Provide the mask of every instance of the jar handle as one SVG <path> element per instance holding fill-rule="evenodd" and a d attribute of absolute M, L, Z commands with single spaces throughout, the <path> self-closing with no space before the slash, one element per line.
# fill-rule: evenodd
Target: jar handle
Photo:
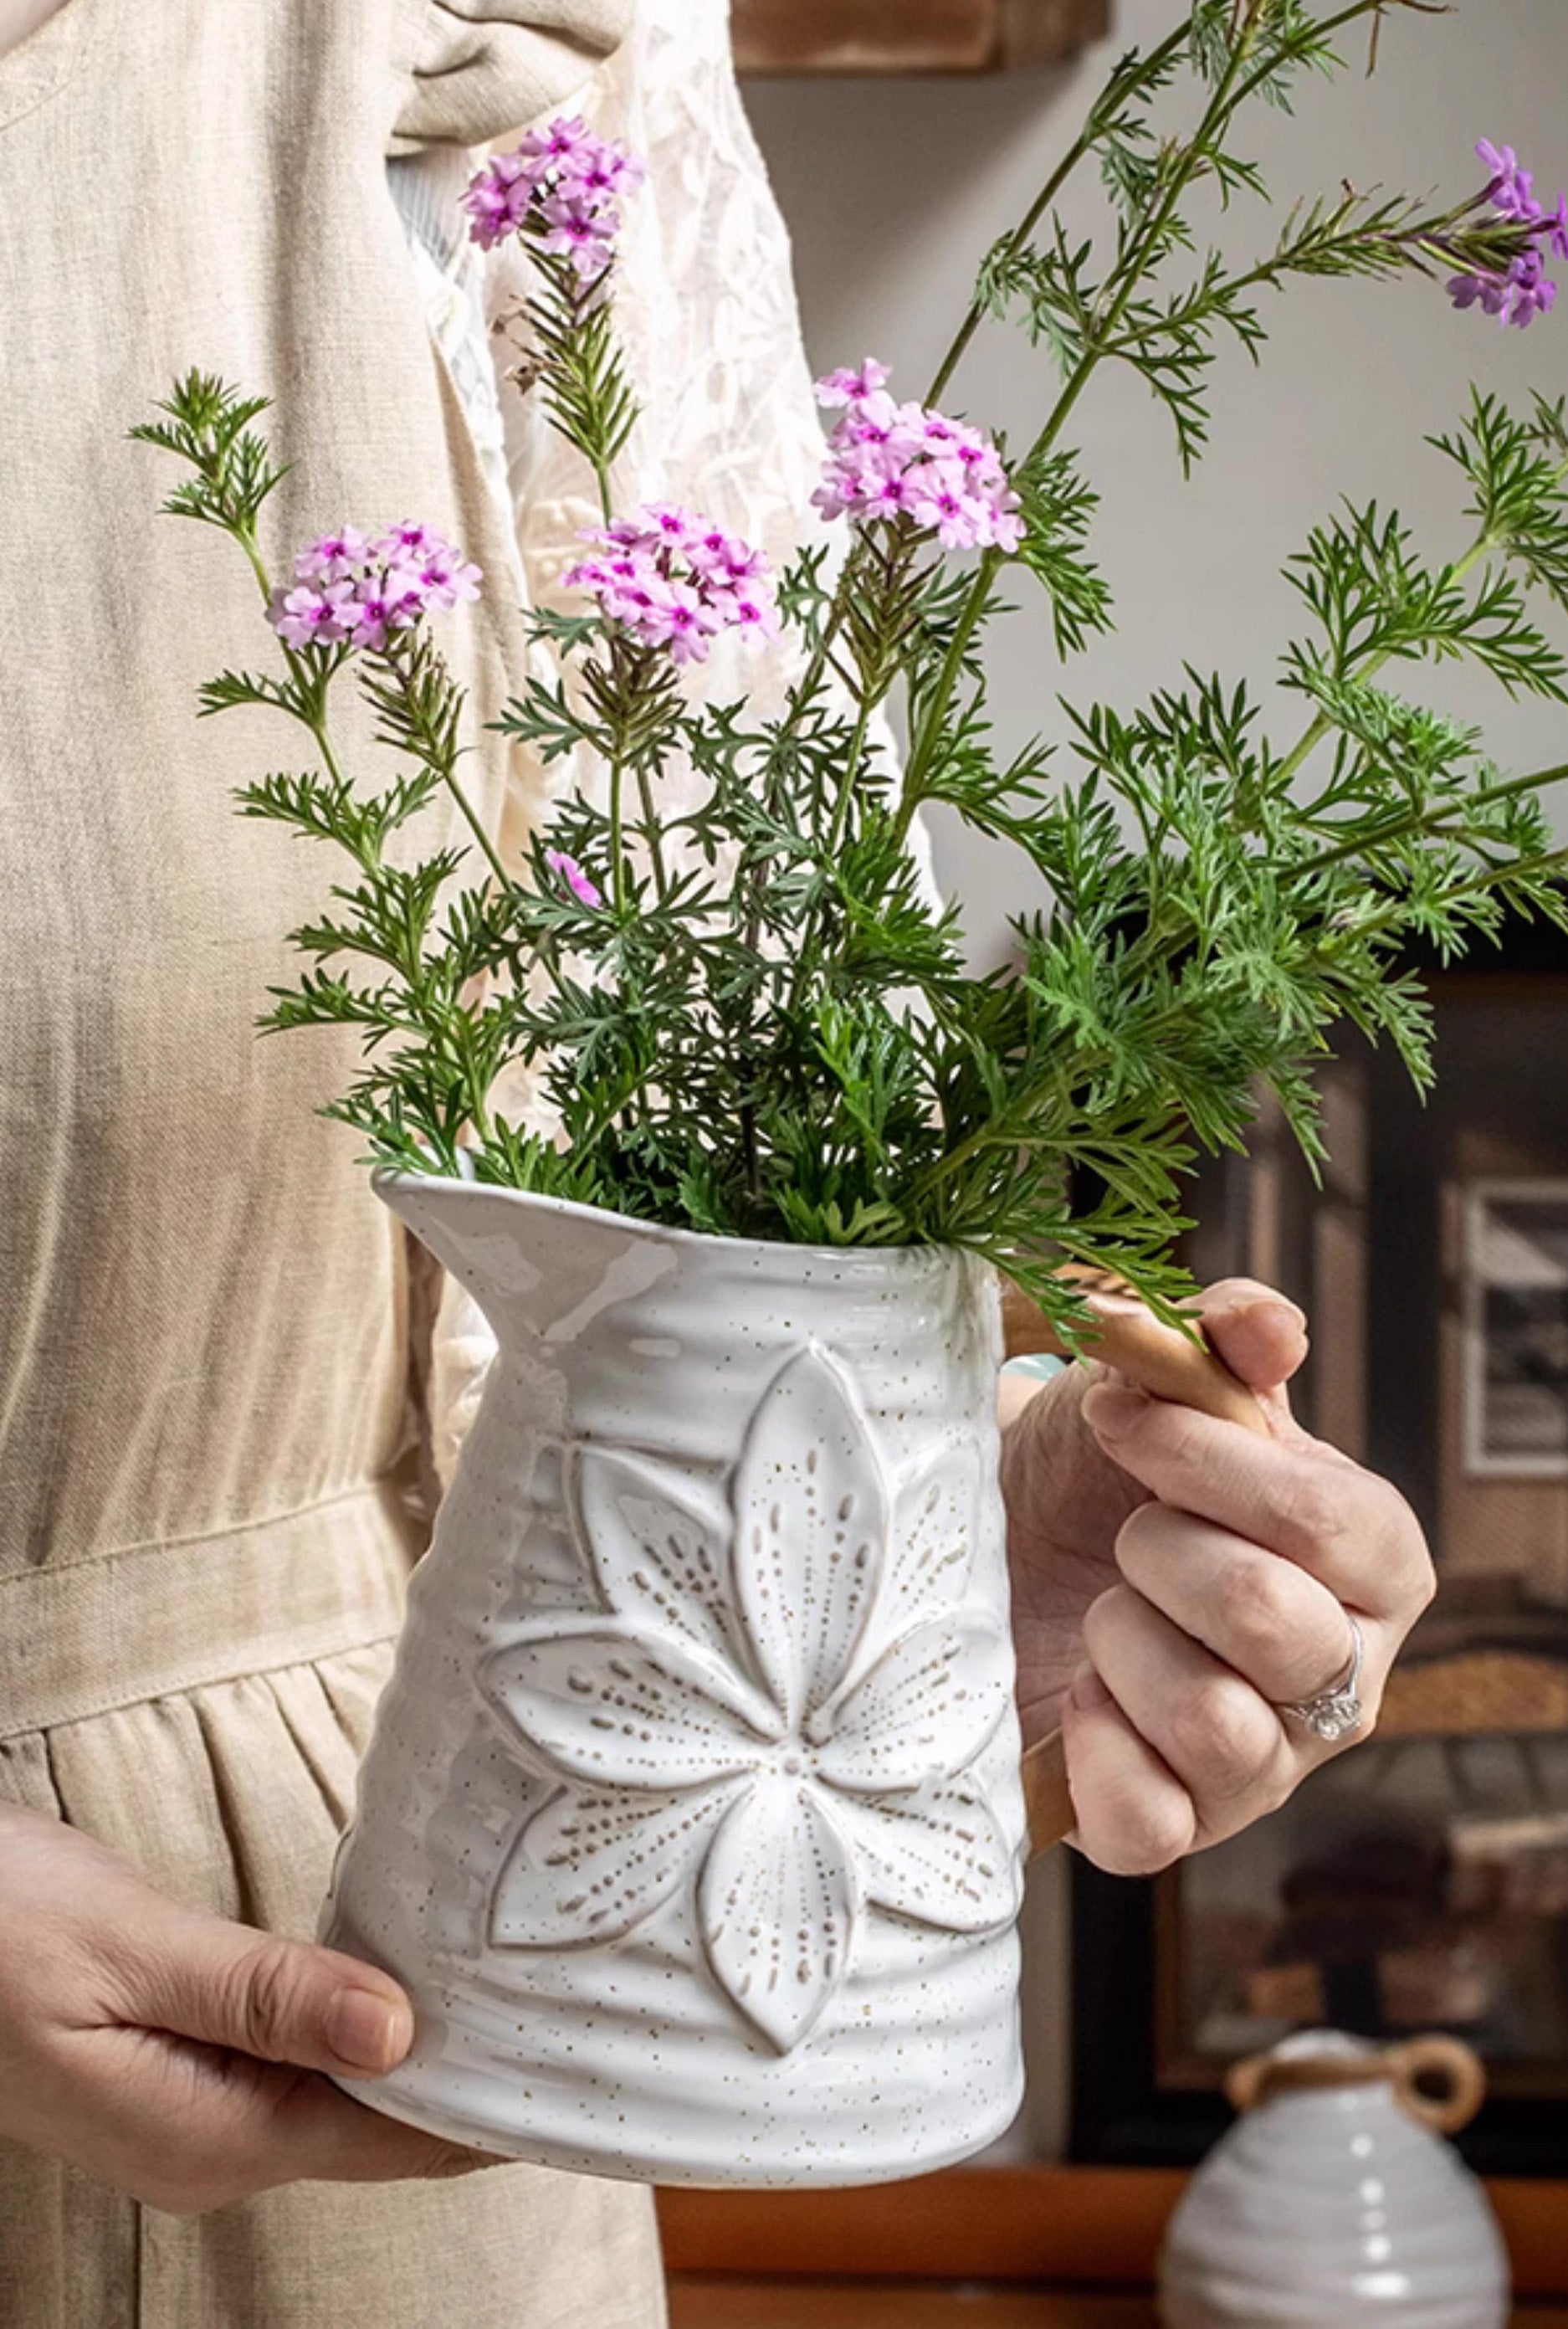
<path fill-rule="evenodd" d="M 1272 2053 L 1264 2051 L 1242 2059 L 1229 2067 L 1225 2079 L 1225 2091 L 1228 2101 L 1238 2115 L 1244 2115 L 1254 2109 L 1265 2099 L 1274 2063 Z"/>
<path fill-rule="evenodd" d="M 1396 2098 L 1404 2109 L 1417 2121 L 1441 2134 L 1451 2135 L 1469 2124 L 1481 2106 L 1487 2087 L 1486 2070 L 1475 2052 L 1460 2039 L 1432 2032 L 1391 2049 L 1388 2058 L 1394 2071 Z M 1423 2091 L 1418 2081 L 1423 2079 L 1440 2082 L 1443 2090 L 1438 2094 Z"/>

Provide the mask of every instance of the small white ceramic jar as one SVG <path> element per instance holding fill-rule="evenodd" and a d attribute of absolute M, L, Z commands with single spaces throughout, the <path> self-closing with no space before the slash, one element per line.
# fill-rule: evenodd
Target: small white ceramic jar
<path fill-rule="evenodd" d="M 1243 2116 L 1201 2167 L 1173 2217 L 1161 2261 L 1160 2310 L 1168 2329 L 1354 2329 L 1364 2323 L 1387 2329 L 1505 2329 L 1509 2311 L 1507 2259 L 1484 2190 L 1441 2136 L 1466 2123 L 1485 2091 L 1481 2064 L 1459 2041 L 1435 2035 L 1381 2051 L 1349 2037 L 1321 2032 L 1300 2034 L 1233 2071 L 1229 2090 Z"/>
<path fill-rule="evenodd" d="M 323 1924 L 323 1938 L 390 1968 L 416 2000 L 418 2036 L 407 2063 L 361 2099 L 455 2140 L 569 2169 L 701 2183 L 850 2183 L 903 2175 L 962 2159 L 1003 2132 L 1021 2099 L 1016 1926 L 1024 1827 L 995 1424 L 1000 1327 L 993 1274 L 950 1249 L 825 1250 L 708 1238 L 468 1182 L 383 1177 L 380 1193 L 485 1308 L 501 1348 L 411 1603 Z"/>

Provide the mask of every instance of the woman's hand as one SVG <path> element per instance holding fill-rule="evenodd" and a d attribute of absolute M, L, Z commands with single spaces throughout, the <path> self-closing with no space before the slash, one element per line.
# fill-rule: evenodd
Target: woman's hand
<path fill-rule="evenodd" d="M 0 1804 L 0 2135 L 67 2160 L 145 2203 L 177 2213 L 200 2213 L 296 2178 L 367 2181 L 449 2175 L 493 2163 L 364 2109 L 318 2074 L 325 2070 L 369 2079 L 394 2069 L 412 2043 L 413 2018 L 406 1995 L 388 1975 L 343 1955 L 285 1940 L 181 1907 L 159 1893 L 118 1856 L 55 1820 Z"/>
<path fill-rule="evenodd" d="M 1107 1371 L 1073 1366 L 1031 1398 L 1004 1432 L 1003 1458 L 1025 1744 L 1062 1725 L 1079 1846 L 1112 1873 L 1149 1873 L 1244 1827 L 1284 1801 L 1310 1769 L 1338 1750 L 1280 1713 L 1282 1703 L 1312 1698 L 1342 1680 L 1351 1659 L 1353 1615 L 1365 1638 L 1360 1739 L 1371 1729 L 1393 1658 L 1435 1588 L 1421 1528 L 1398 1492 L 1295 1424 L 1285 1388 L 1307 1353 L 1304 1320 L 1283 1297 L 1249 1280 L 1230 1280 L 1209 1289 L 1200 1306 L 1208 1339 L 1234 1372 L 1258 1394 L 1272 1430 L 1267 1438 L 1143 1394 Z"/>

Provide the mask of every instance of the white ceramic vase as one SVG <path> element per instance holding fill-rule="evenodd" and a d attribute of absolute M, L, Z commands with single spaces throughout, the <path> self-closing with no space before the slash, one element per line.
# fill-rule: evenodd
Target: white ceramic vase
<path fill-rule="evenodd" d="M 708 1238 L 468 1182 L 380 1175 L 380 1193 L 482 1304 L 501 1344 L 471 1437 L 411 1592 L 408 1616 L 323 1919 L 323 1938 L 390 1968 L 416 2000 L 418 2036 L 407 2064 L 359 2098 L 446 2136 L 566 2169 L 706 2184 L 850 2183 L 904 2175 L 962 2158 L 1002 2132 L 1021 2098 L 1016 1924 L 1024 1830 L 993 1411 L 1000 1337 L 992 1274 L 948 1249 L 829 1250 Z"/>
<path fill-rule="evenodd" d="M 1479 2063 L 1451 2038 L 1420 2039 L 1380 2052 L 1359 2041 L 1324 2032 L 1303 2033 L 1233 2073 L 1232 2094 L 1244 2114 L 1200 2168 L 1174 2215 L 1161 2261 L 1161 2314 L 1168 2329 L 1354 2329 L 1362 2323 L 1389 2329 L 1503 2329 L 1509 2316 L 1508 2268 L 1501 2238 L 1483 2189 L 1441 2136 L 1471 2116 L 1485 2087 Z M 1448 2090 L 1435 2100 L 1427 2089 L 1436 2080 Z"/>

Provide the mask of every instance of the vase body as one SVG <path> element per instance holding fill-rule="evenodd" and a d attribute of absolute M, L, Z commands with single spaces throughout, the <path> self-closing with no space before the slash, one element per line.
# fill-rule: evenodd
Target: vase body
<path fill-rule="evenodd" d="M 323 1920 L 323 1938 L 389 1968 L 415 1999 L 418 2035 L 406 2064 L 358 2098 L 454 2140 L 571 2170 L 704 2184 L 851 2183 L 904 2175 L 962 2158 L 1002 2132 L 1021 2098 L 1016 1923 L 1024 1832 L 993 1411 L 1000 1344 L 992 1274 L 944 1249 L 826 1250 L 707 1238 L 473 1183 L 381 1175 L 380 1193 L 480 1301 L 500 1343 L 479 1413 L 422 1563 Z"/>
<path fill-rule="evenodd" d="M 1351 2083 L 1272 2090 L 1221 2140 L 1194 2177 L 1172 2220 L 1160 2265 L 1160 2315 L 1168 2329 L 1356 2329 L 1361 2323 L 1393 2329 L 1504 2329 L 1509 2316 L 1508 2272 L 1503 2244 L 1484 2191 L 1448 2144 L 1413 2117 L 1395 2078 L 1368 2077 Z M 1334 2033 L 1312 2032 L 1287 2041 L 1270 2060 L 1356 2070 L 1377 2063 L 1374 2049 Z"/>

